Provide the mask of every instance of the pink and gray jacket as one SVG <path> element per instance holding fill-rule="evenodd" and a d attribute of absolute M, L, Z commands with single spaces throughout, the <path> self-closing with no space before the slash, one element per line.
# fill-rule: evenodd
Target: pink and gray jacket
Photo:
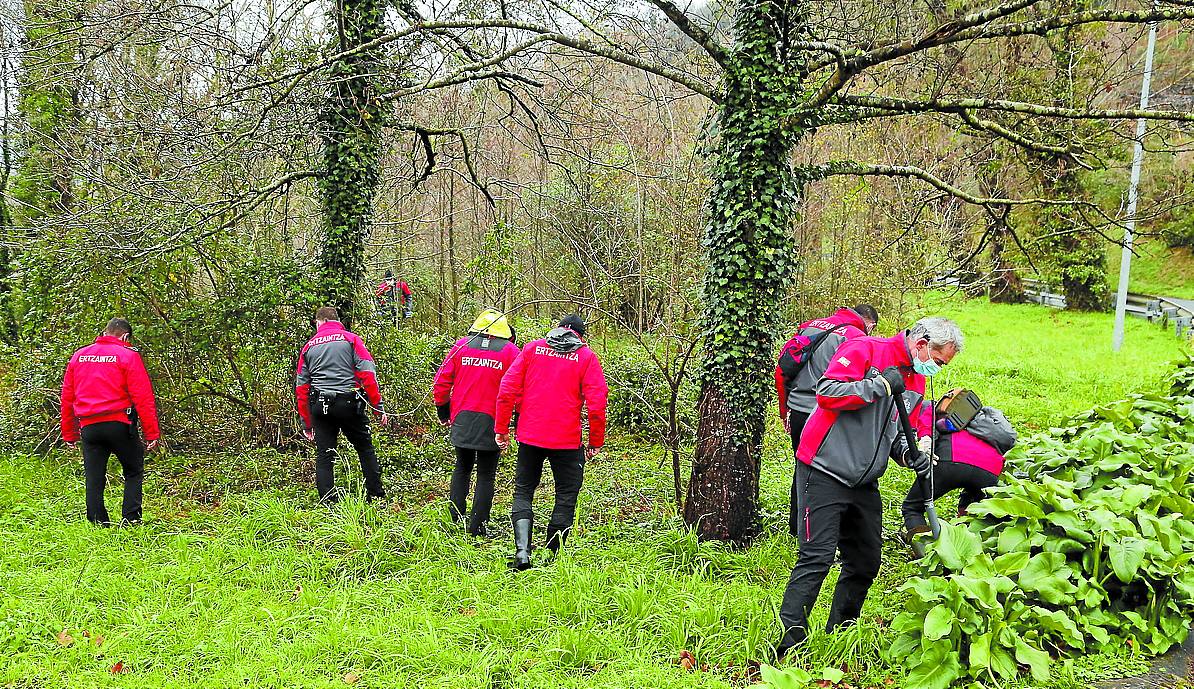
<path fill-rule="evenodd" d="M 905 384 L 904 400 L 919 436 L 929 435 L 929 427 L 920 422 L 925 386 L 925 377 L 912 371 L 910 353 L 906 343 L 907 332 L 903 331 L 891 338 L 861 337 L 847 341 L 837 350 L 816 388 L 817 405 L 803 431 L 797 453 L 798 460 L 829 475 L 849 487 L 857 487 L 877 480 L 885 472 L 890 457 L 900 457 L 907 451 L 894 402 L 879 374 L 890 366 L 898 366 Z"/>
<path fill-rule="evenodd" d="M 837 348 L 845 341 L 864 336 L 866 324 L 861 316 L 851 308 L 841 308 L 827 318 L 811 320 L 801 324 L 796 333 L 782 348 L 775 371 L 776 388 L 779 398 L 779 409 L 781 418 L 786 418 L 788 410 L 811 414 L 816 407 L 816 386 L 829 365 Z M 826 339 L 818 344 L 808 360 L 802 363 L 801 353 L 809 343 L 809 339 L 817 339 L 823 332 Z"/>
<path fill-rule="evenodd" d="M 328 321 L 319 327 L 316 333 L 301 350 L 296 373 L 296 397 L 297 409 L 306 430 L 311 430 L 310 396 L 318 392 L 333 394 L 351 392 L 357 389 L 363 390 L 369 403 L 376 409 L 382 409 L 382 399 L 376 376 L 376 368 L 373 358 L 359 336 L 349 331 L 338 321 Z"/>
<path fill-rule="evenodd" d="M 527 343 L 501 381 L 497 401 L 495 432 L 501 434 L 508 433 L 513 412 L 518 411 L 517 442 L 547 449 L 577 449 L 582 447 L 582 407 L 587 409 L 589 425 L 589 447 L 604 446 L 608 389 L 602 368 L 597 357 L 578 335 L 567 328 L 555 328 L 545 338 Z"/>
<path fill-rule="evenodd" d="M 519 348 L 509 340 L 484 334 L 476 334 L 456 341 L 435 375 L 433 395 L 439 418 L 451 422 L 450 440 L 454 447 L 487 451 L 498 451 L 495 439 L 495 417 L 499 387 L 503 376 L 519 355 Z"/>

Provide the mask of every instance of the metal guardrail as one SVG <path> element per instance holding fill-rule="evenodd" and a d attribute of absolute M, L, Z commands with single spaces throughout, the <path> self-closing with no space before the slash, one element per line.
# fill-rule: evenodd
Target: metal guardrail
<path fill-rule="evenodd" d="M 1126 313 L 1167 327 L 1172 324 L 1176 336 L 1194 340 L 1194 301 L 1129 292 L 1126 303 Z M 1065 296 L 1049 291 L 1050 286 L 1039 280 L 1026 278 L 1021 281 L 1025 288 L 1025 297 L 1031 302 L 1054 308 L 1065 309 L 1067 304 Z"/>

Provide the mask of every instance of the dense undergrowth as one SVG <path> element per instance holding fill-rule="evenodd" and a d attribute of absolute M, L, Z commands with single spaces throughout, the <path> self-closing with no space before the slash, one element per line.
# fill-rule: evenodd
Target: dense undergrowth
<path fill-rule="evenodd" d="M 314 501 L 310 450 L 286 454 L 264 449 L 208 454 L 172 453 L 151 457 L 146 488 L 146 525 L 135 529 L 96 530 L 83 523 L 82 472 L 76 455 L 0 455 L 0 686 L 31 687 L 121 686 L 382 687 L 744 687 L 757 679 L 752 661 L 766 660 L 779 633 L 775 612 L 797 551 L 785 532 L 791 449 L 774 419 L 766 442 L 761 495 L 765 535 L 745 552 L 697 541 L 681 530 L 663 449 L 639 432 L 616 426 L 607 452 L 588 466 L 577 534 L 562 557 L 518 578 L 506 572 L 510 463 L 500 467 L 495 540 L 474 543 L 447 523 L 445 499 L 451 452 L 437 432 L 405 430 L 378 438 L 391 500 L 381 511 L 350 500 L 337 510 L 322 509 Z M 970 343 L 935 385 L 971 385 L 1022 427 L 1049 428 L 1077 410 L 1124 397 L 1128 391 L 1160 392 L 1163 371 L 1181 349 L 1176 340 L 1141 323 L 1132 324 L 1123 358 L 1139 366 L 1115 365 L 1088 340 L 1104 335 L 1109 318 L 1058 314 L 1044 309 L 951 303 L 937 307 L 962 321 Z M 911 592 L 899 588 L 921 570 L 891 538 L 884 543 L 884 567 L 856 629 L 830 636 L 818 635 L 788 669 L 822 680 L 840 678 L 856 687 L 906 686 L 909 664 L 885 655 L 895 635 L 889 623 L 910 605 Z M 1021 676 L 1003 686 L 1078 689 L 1095 678 L 1141 670 L 1139 649 L 1105 648 L 1056 665 L 1046 683 Z M 895 467 L 883 478 L 885 532 L 894 533 L 909 475 Z M 835 575 L 830 574 L 812 622 L 823 624 Z M 418 379 L 392 381 L 420 395 Z M 410 344 L 411 360 L 427 356 L 418 342 Z"/>

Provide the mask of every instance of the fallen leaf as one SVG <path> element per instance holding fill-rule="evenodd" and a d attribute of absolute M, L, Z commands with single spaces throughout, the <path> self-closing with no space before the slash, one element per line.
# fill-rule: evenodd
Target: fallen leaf
<path fill-rule="evenodd" d="M 57 642 L 60 646 L 64 647 L 68 647 L 74 643 L 74 639 L 65 629 L 57 634 Z"/>
<path fill-rule="evenodd" d="M 346 684 L 352 685 L 356 683 L 360 680 L 360 676 L 356 673 L 351 671 L 344 675 L 343 680 Z"/>
<path fill-rule="evenodd" d="M 92 640 L 97 647 L 102 646 L 105 640 L 104 635 L 96 634 L 92 636 Z"/>
<path fill-rule="evenodd" d="M 458 610 L 460 614 L 467 617 L 472 617 L 476 615 L 477 611 L 473 608 L 462 608 Z"/>
<path fill-rule="evenodd" d="M 696 659 L 689 651 L 685 650 L 680 652 L 679 663 L 682 668 L 687 671 L 693 671 L 696 666 Z"/>
<path fill-rule="evenodd" d="M 893 677 L 888 677 L 884 679 L 884 685 L 889 686 L 895 685 L 895 681 Z"/>
<path fill-rule="evenodd" d="M 110 668 L 110 673 L 115 674 L 126 674 L 132 671 L 124 665 L 123 661 L 119 661 Z"/>
<path fill-rule="evenodd" d="M 300 583 L 298 586 L 297 584 L 291 596 L 291 600 L 297 600 L 303 594 L 303 588 Z"/>

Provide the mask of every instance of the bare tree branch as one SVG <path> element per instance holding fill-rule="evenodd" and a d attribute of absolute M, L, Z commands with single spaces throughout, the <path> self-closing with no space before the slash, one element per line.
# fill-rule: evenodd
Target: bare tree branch
<path fill-rule="evenodd" d="M 720 67 L 727 68 L 729 64 L 729 57 L 727 51 L 706 31 L 692 22 L 683 10 L 668 0 L 648 0 L 656 7 L 661 10 L 678 29 L 700 46 Z"/>
<path fill-rule="evenodd" d="M 1189 122 L 1194 122 L 1194 112 L 1128 109 L 1076 109 L 1005 100 L 976 98 L 966 99 L 942 99 L 919 101 L 873 96 L 844 96 L 833 99 L 837 104 L 886 110 L 898 113 L 960 113 L 967 110 L 991 110 L 1067 119 L 1082 119 L 1086 120 L 1115 119 L 1123 120 L 1142 119 Z"/>

